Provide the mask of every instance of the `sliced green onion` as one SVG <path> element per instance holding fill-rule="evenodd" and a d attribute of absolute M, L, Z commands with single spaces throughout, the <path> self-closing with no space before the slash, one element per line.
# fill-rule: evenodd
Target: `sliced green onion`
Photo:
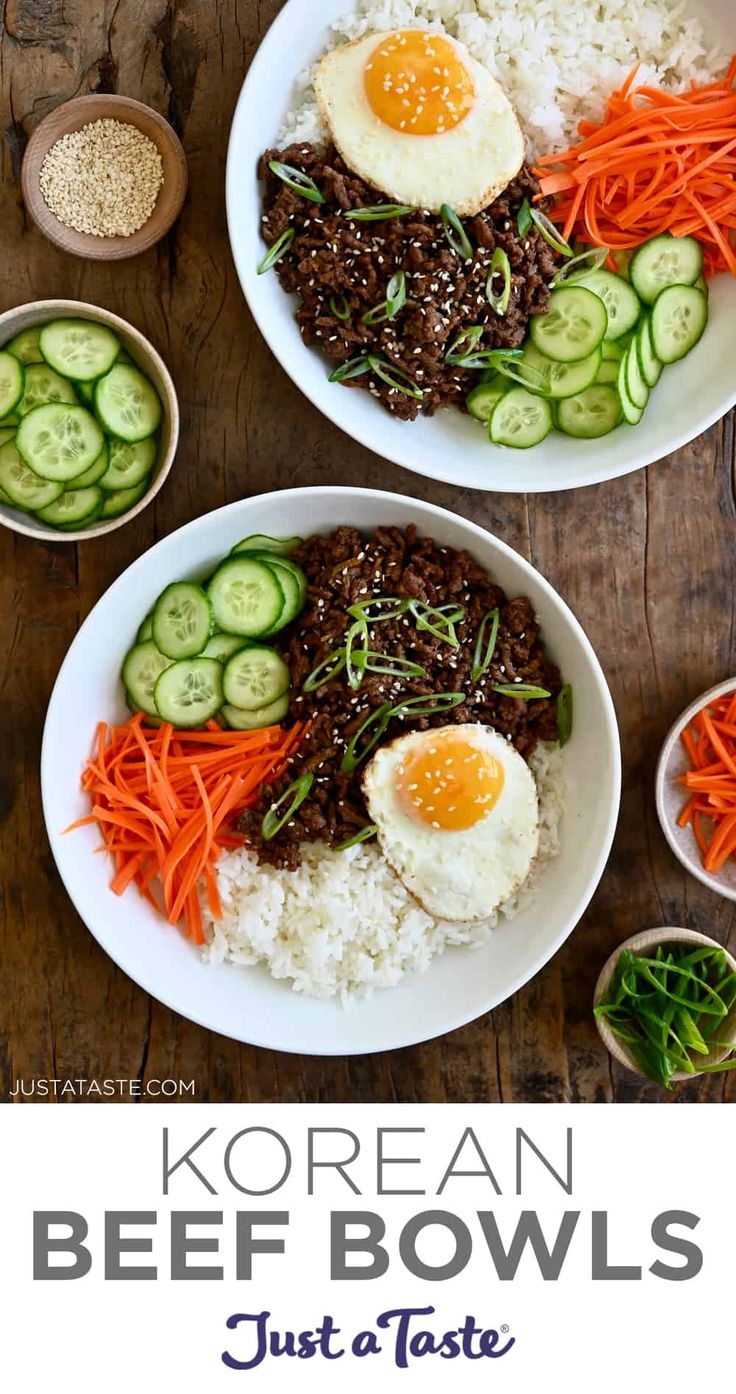
<path fill-rule="evenodd" d="M 591 248 L 586 251 L 573 257 L 564 264 L 556 273 L 550 284 L 551 289 L 583 279 L 599 269 L 607 259 L 610 254 L 609 248 Z"/>
<path fill-rule="evenodd" d="M 369 639 L 367 622 L 363 619 L 355 621 L 348 631 L 344 650 L 346 671 L 349 686 L 355 692 L 360 686 L 365 672 L 365 661 Z"/>
<path fill-rule="evenodd" d="M 573 250 L 570 245 L 551 221 L 539 208 L 531 207 L 531 219 L 544 239 L 552 249 L 560 255 L 570 258 L 573 256 Z"/>
<path fill-rule="evenodd" d="M 541 687 L 530 684 L 521 683 L 493 685 L 491 690 L 499 695 L 530 700 L 545 699 L 551 696 L 550 692 Z"/>
<path fill-rule="evenodd" d="M 496 608 L 487 612 L 482 620 L 477 637 L 471 673 L 472 681 L 477 682 L 482 677 L 489 667 L 494 657 L 500 624 L 500 611 Z M 490 633 L 486 633 L 490 624 Z"/>
<path fill-rule="evenodd" d="M 341 764 L 342 773 L 352 773 L 364 761 L 384 734 L 393 713 L 392 703 L 386 702 L 372 712 L 360 726 L 346 748 Z M 370 739 L 365 740 L 370 731 Z"/>
<path fill-rule="evenodd" d="M 558 696 L 556 709 L 557 715 L 558 740 L 560 747 L 564 747 L 570 739 L 572 733 L 574 709 L 572 688 L 570 684 L 566 684 L 561 690 Z"/>
<path fill-rule="evenodd" d="M 426 677 L 426 670 L 420 665 L 397 655 L 392 655 L 368 650 L 365 656 L 364 670 L 399 677 Z"/>
<path fill-rule="evenodd" d="M 407 296 L 406 281 L 406 276 L 403 270 L 396 273 L 389 282 L 386 299 L 362 316 L 361 323 L 368 325 L 382 323 L 394 319 L 406 303 Z"/>
<path fill-rule="evenodd" d="M 391 204 L 381 204 L 352 210 L 343 210 L 343 214 L 346 218 L 358 221 L 376 221 L 390 219 L 407 215 L 414 211 L 411 205 Z"/>
<path fill-rule="evenodd" d="M 410 601 L 409 610 L 413 616 L 418 630 L 432 633 L 437 638 L 447 643 L 456 650 L 460 645 L 454 626 L 457 621 L 465 615 L 465 607 L 455 607 L 455 616 L 454 620 L 444 609 L 436 608 L 418 601 Z"/>
<path fill-rule="evenodd" d="M 452 344 L 445 355 L 445 363 L 449 365 L 456 365 L 477 347 L 484 333 L 484 325 L 474 325 L 462 332 Z"/>
<path fill-rule="evenodd" d="M 504 316 L 508 309 L 511 297 L 512 283 L 511 267 L 507 253 L 501 248 L 497 247 L 494 252 L 487 281 L 486 292 L 490 305 L 497 315 Z M 500 292 L 494 291 L 494 282 L 497 276 L 502 276 L 502 286 Z"/>
<path fill-rule="evenodd" d="M 361 844 L 375 837 L 378 831 L 377 825 L 373 824 L 369 824 L 362 828 L 340 844 L 337 844 L 335 850 L 340 852 L 348 850 L 353 847 Z"/>
<path fill-rule="evenodd" d="M 370 354 L 368 357 L 370 366 L 379 378 L 393 389 L 407 396 L 422 401 L 424 394 L 416 382 L 404 371 L 392 363 L 375 355 Z"/>
<path fill-rule="evenodd" d="M 269 169 L 288 187 L 296 193 L 317 204 L 325 204 L 325 198 L 313 179 L 304 172 L 293 166 L 274 160 L 269 162 Z"/>
<path fill-rule="evenodd" d="M 296 237 L 296 231 L 295 227 L 288 227 L 270 247 L 267 253 L 257 267 L 257 275 L 263 275 L 280 261 L 292 245 Z"/>
<path fill-rule="evenodd" d="M 466 701 L 466 694 L 453 692 L 451 693 L 439 693 L 422 695 L 402 701 L 392 709 L 393 715 L 400 717 L 407 715 L 414 717 L 439 714 L 453 709 Z"/>
<path fill-rule="evenodd" d="M 499 365 L 513 359 L 520 359 L 523 355 L 523 349 L 492 349 L 475 351 L 471 348 L 470 352 L 456 352 L 456 345 L 453 345 L 445 359 L 445 363 L 467 369 L 477 369 L 481 370 L 498 369 Z"/>
<path fill-rule="evenodd" d="M 290 820 L 307 797 L 314 781 L 314 774 L 310 772 L 295 780 L 272 805 L 263 819 L 261 830 L 264 841 L 270 841 Z M 285 811 L 281 812 L 285 805 Z"/>
<path fill-rule="evenodd" d="M 315 692 L 339 674 L 346 666 L 345 648 L 339 648 L 330 653 L 309 675 L 302 685 L 303 692 Z"/>
<path fill-rule="evenodd" d="M 332 382 L 340 382 L 359 377 L 371 369 L 370 355 L 362 355 L 353 358 L 342 364 L 331 373 L 328 380 Z"/>
<path fill-rule="evenodd" d="M 345 294 L 333 295 L 330 297 L 329 304 L 332 314 L 338 319 L 343 322 L 349 320 L 351 313 L 350 305 Z"/>
<path fill-rule="evenodd" d="M 519 233 L 522 237 L 526 236 L 532 224 L 531 207 L 529 199 L 525 197 L 519 209 L 517 217 L 517 226 Z"/>
<path fill-rule="evenodd" d="M 441 216 L 446 238 L 451 248 L 461 258 L 467 261 L 473 259 L 474 251 L 463 225 L 455 210 L 449 204 L 444 204 L 441 209 Z"/>
<path fill-rule="evenodd" d="M 517 363 L 510 357 L 497 359 L 496 366 L 497 371 L 505 377 L 539 396 L 547 397 L 551 396 L 551 386 L 547 377 L 538 369 L 530 363 Z"/>
<path fill-rule="evenodd" d="M 355 618 L 364 619 L 370 624 L 397 618 L 407 611 L 409 607 L 409 600 L 396 597 L 386 597 L 378 596 L 365 601 L 360 601 L 348 607 L 348 613 Z"/>

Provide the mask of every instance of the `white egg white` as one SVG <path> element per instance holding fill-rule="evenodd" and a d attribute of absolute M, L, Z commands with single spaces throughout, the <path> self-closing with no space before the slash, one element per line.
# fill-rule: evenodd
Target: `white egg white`
<path fill-rule="evenodd" d="M 472 109 L 457 126 L 438 135 L 417 135 L 395 130 L 377 117 L 365 93 L 365 67 L 379 43 L 392 35 L 375 33 L 326 53 L 318 65 L 314 82 L 318 103 L 335 144 L 350 169 L 399 203 L 436 212 L 447 203 L 461 216 L 471 216 L 489 205 L 518 173 L 524 161 L 524 140 L 515 112 L 504 92 L 486 69 L 474 59 L 464 45 L 448 38 L 471 74 L 477 95 Z"/>
<path fill-rule="evenodd" d="M 528 876 L 538 852 L 539 832 L 539 810 L 537 788 L 529 766 L 504 737 L 490 727 L 469 724 L 411 733 L 380 748 L 371 760 L 364 775 L 363 790 L 383 854 L 416 900 L 435 918 L 455 922 L 475 922 L 487 919 L 494 910 L 517 892 Z M 422 745 L 439 747 L 444 734 L 457 733 L 502 764 L 505 783 L 497 803 L 477 824 L 467 830 L 449 831 L 434 828 L 408 814 L 396 790 L 402 764 Z"/>

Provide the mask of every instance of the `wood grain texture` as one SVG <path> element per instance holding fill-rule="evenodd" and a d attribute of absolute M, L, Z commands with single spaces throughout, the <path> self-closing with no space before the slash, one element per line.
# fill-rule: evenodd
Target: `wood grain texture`
<path fill-rule="evenodd" d="M 183 437 L 175 470 L 153 509 L 101 543 L 73 546 L 38 544 L 0 529 L 0 687 L 0 889 L 2 896 L 0 999 L 0 1098 L 6 1099 L 17 1078 L 194 1078 L 197 1100 L 329 1101 L 655 1101 L 661 1093 L 608 1061 L 589 1014 L 596 976 L 609 953 L 623 937 L 654 924 L 686 924 L 736 948 L 735 908 L 683 873 L 660 834 L 653 801 L 653 772 L 659 746 L 676 713 L 701 690 L 736 671 L 733 600 L 736 578 L 733 415 L 675 456 L 627 479 L 562 496 L 496 497 L 417 480 L 347 440 L 312 408 L 280 370 L 249 319 L 229 255 L 224 208 L 224 171 L 228 130 L 244 72 L 280 0 L 63 0 L 0 0 L 0 95 L 3 136 L 0 218 L 0 308 L 61 293 L 105 306 L 134 322 L 164 354 L 179 389 Z M 492 1016 L 428 1045 L 387 1055 L 344 1060 L 298 1058 L 252 1049 L 205 1032 L 151 1001 L 111 964 L 76 917 L 56 874 L 43 833 L 37 764 L 45 709 L 58 667 L 82 619 L 112 580 L 150 544 L 200 513 L 245 495 L 279 487 L 333 482 L 415 492 L 480 522 L 527 556 L 557 587 L 591 635 L 612 687 L 622 732 L 625 778 L 621 821 L 610 865 L 586 918 L 548 968 Z M 180 220 L 165 242 L 134 261 L 108 267 L 66 257 L 28 224 L 19 196 L 18 173 L 24 142 L 47 111 L 75 94 L 115 90 L 149 103 L 172 121 L 187 151 L 191 188 Z M 736 1101 L 735 1077 L 720 1074 L 679 1088 L 672 1101 Z"/>

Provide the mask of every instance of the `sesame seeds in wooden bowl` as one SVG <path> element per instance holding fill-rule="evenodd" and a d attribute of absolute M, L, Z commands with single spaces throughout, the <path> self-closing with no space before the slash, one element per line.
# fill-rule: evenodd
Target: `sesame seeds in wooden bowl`
<path fill-rule="evenodd" d="M 36 129 L 26 149 L 21 176 L 23 199 L 33 220 L 50 241 L 74 255 L 99 260 L 122 260 L 147 250 L 166 234 L 181 211 L 187 187 L 186 156 L 171 125 L 154 110 L 132 99 L 116 95 L 94 94 L 77 98 L 55 109 Z"/>

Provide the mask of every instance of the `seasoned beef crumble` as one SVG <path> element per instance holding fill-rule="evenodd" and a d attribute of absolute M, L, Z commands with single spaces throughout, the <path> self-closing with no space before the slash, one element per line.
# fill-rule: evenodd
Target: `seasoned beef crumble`
<path fill-rule="evenodd" d="M 265 184 L 263 234 L 269 245 L 293 226 L 297 237 L 276 267 L 283 289 L 300 297 L 297 319 L 305 344 L 320 347 L 336 365 L 368 352 L 380 354 L 405 373 L 423 390 L 422 402 L 405 395 L 368 372 L 344 385 L 369 390 L 397 417 L 413 420 L 422 410 L 431 415 L 441 404 L 463 405 L 468 392 L 480 381 L 479 372 L 446 365 L 445 356 L 460 333 L 474 325 L 483 325 L 484 333 L 478 349 L 516 348 L 524 341 L 530 317 L 546 312 L 550 284 L 560 260 L 534 226 L 522 237 L 516 219 L 524 198 L 534 199 L 540 186 L 526 165 L 498 199 L 464 224 L 476 255 L 466 263 L 449 246 L 440 216 L 419 210 L 402 217 L 367 223 L 344 216 L 347 211 L 387 202 L 387 198 L 349 170 L 332 145 L 322 154 L 306 143 L 264 153 L 258 172 Z M 486 287 L 493 252 L 498 246 L 507 253 L 512 271 L 512 295 L 506 315 L 498 316 L 488 302 Z M 406 305 L 392 321 L 370 326 L 361 323 L 362 316 L 385 300 L 388 281 L 399 270 L 406 272 L 408 297 Z M 269 170 L 269 162 L 276 159 L 302 170 L 314 180 L 326 199 L 320 206 L 295 193 Z M 343 320 L 331 309 L 330 298 L 344 296 L 349 317 Z"/>

